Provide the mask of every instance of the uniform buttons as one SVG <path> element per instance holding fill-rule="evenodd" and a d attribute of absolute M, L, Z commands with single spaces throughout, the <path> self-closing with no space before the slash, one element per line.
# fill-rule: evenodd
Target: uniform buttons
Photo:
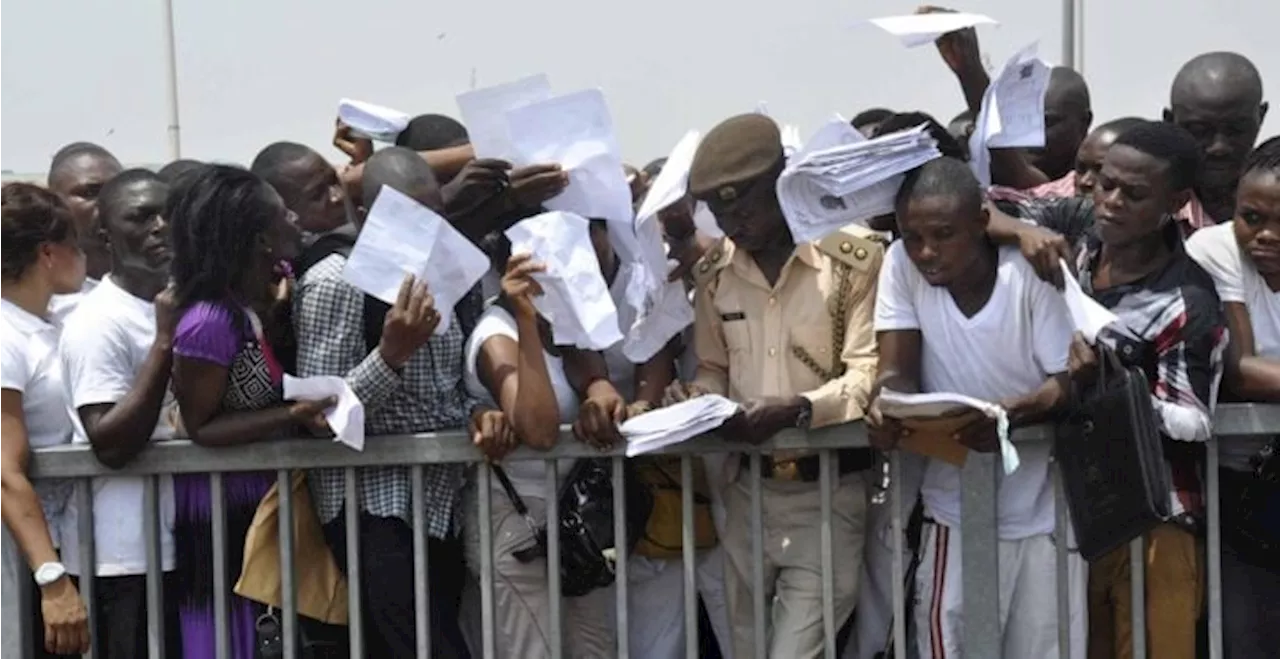
<path fill-rule="evenodd" d="M 768 304 L 771 306 L 776 305 L 777 301 L 776 296 L 772 296 L 768 298 Z"/>
<path fill-rule="evenodd" d="M 776 348 L 769 348 L 768 353 L 769 356 L 772 357 L 776 355 Z"/>

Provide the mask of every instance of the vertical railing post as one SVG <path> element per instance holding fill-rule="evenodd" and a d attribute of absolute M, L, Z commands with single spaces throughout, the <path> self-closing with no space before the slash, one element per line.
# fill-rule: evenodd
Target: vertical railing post
<path fill-rule="evenodd" d="M 686 645 L 686 659 L 697 659 L 699 647 L 698 626 L 697 560 L 695 552 L 694 501 L 693 456 L 686 454 L 681 456 L 682 526 L 682 553 L 684 608 L 684 630 Z"/>
<path fill-rule="evenodd" d="M 963 635 L 966 657 L 999 657 L 1001 653 L 999 614 L 999 552 L 996 501 L 1000 463 L 996 454 L 969 452 L 962 474 L 962 527 L 961 531 L 963 610 Z"/>
<path fill-rule="evenodd" d="M 160 535 L 159 482 L 160 476 L 150 475 L 144 478 L 144 538 L 146 545 L 146 585 L 147 621 L 149 657 L 153 659 L 164 659 L 166 655 L 165 604 L 164 599 L 161 540 Z"/>
<path fill-rule="evenodd" d="M 561 659 L 563 655 L 563 614 L 560 572 L 560 536 L 558 503 L 559 479 L 558 463 L 555 459 L 545 461 L 545 481 L 546 485 L 545 524 L 547 535 L 547 545 L 548 609 L 550 624 L 548 638 L 551 659 Z"/>
<path fill-rule="evenodd" d="M 1207 566 L 1207 597 L 1209 626 L 1208 631 L 1209 653 L 1210 659 L 1223 659 L 1223 627 L 1221 553 L 1221 530 L 1219 476 L 1219 439 L 1212 439 L 1207 443 L 1206 452 L 1207 528 L 1206 562 Z"/>
<path fill-rule="evenodd" d="M 425 494 L 425 473 L 423 465 L 413 465 L 411 469 L 411 495 L 414 575 L 415 634 L 417 659 L 431 659 L 429 579 L 429 565 Z"/>
<path fill-rule="evenodd" d="M 79 592 L 85 603 L 88 616 L 88 626 L 91 638 L 91 648 L 82 659 L 96 659 L 99 655 L 99 640 L 97 636 L 97 619 L 98 613 L 96 590 L 96 533 L 94 515 L 93 479 L 89 478 L 77 479 L 74 493 L 77 510 L 80 578 L 79 585 Z M 66 542 L 72 541 L 67 537 Z"/>
<path fill-rule="evenodd" d="M 1145 536 L 1140 536 L 1129 543 L 1129 555 L 1131 584 L 1131 597 L 1132 655 L 1133 659 L 1147 659 L 1147 638 L 1145 568 Z"/>
<path fill-rule="evenodd" d="M 831 450 L 823 450 L 819 452 L 820 526 L 820 550 L 822 590 L 821 594 L 824 638 L 824 655 L 826 659 L 836 659 L 836 645 L 837 625 L 834 609 L 834 570 L 832 552 L 833 534 L 832 527 L 833 463 Z"/>
<path fill-rule="evenodd" d="M 0 654 L 6 659 L 10 657 L 24 659 L 33 656 L 33 641 L 31 630 L 32 603 L 31 599 L 30 570 L 16 542 L 6 526 L 2 528 L 3 564 L 0 592 L 4 614 L 0 623 Z"/>
<path fill-rule="evenodd" d="M 627 532 L 626 481 L 624 457 L 615 455 L 611 460 L 612 474 L 614 513 L 615 584 L 616 642 L 616 651 L 618 659 L 628 659 L 629 655 L 628 580 L 629 540 Z"/>
<path fill-rule="evenodd" d="M 291 472 L 285 468 L 277 471 L 277 482 L 279 497 L 278 527 L 281 574 L 281 611 L 284 659 L 295 659 L 298 655 L 296 569 L 294 547 L 294 526 L 293 493 Z"/>
<path fill-rule="evenodd" d="M 768 620 L 763 560 L 764 552 L 763 544 L 764 540 L 762 467 L 762 455 L 758 451 L 750 453 L 750 521 L 752 532 L 752 578 L 753 628 L 754 652 L 756 659 L 766 659 L 768 653 L 767 640 L 767 628 Z"/>
<path fill-rule="evenodd" d="M 906 658 L 908 654 L 906 609 L 905 598 L 905 566 L 904 562 L 905 542 L 904 503 L 905 492 L 902 483 L 902 451 L 894 450 L 888 453 L 890 464 L 891 528 L 892 567 L 892 576 L 893 644 L 895 656 Z"/>
<path fill-rule="evenodd" d="M 231 642 L 229 600 L 229 581 L 227 555 L 227 523 L 225 511 L 225 502 L 223 474 L 215 472 L 209 475 L 211 503 L 212 558 L 213 562 L 212 573 L 215 632 L 214 643 L 216 659 L 231 659 Z"/>

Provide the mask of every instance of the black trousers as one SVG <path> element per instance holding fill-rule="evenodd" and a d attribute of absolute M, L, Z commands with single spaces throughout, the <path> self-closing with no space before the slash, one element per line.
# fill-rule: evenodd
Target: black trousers
<path fill-rule="evenodd" d="M 366 656 L 371 659 L 414 659 L 416 650 L 414 595 L 413 538 L 411 526 L 397 518 L 384 518 L 362 513 L 359 519 L 361 600 Z M 459 603 L 466 570 L 463 562 L 461 544 L 457 539 L 445 541 L 428 538 L 428 564 L 431 647 L 433 659 L 470 659 L 458 623 Z M 336 519 L 324 526 L 325 537 L 339 566 L 345 571 L 347 558 L 345 514 L 340 514 Z"/>
<path fill-rule="evenodd" d="M 97 617 L 91 636 L 101 659 L 134 659 L 148 656 L 146 577 L 142 575 L 99 577 L 94 580 Z M 165 620 L 164 625 L 166 656 L 170 659 L 182 659 L 181 631 L 177 604 L 178 590 L 174 573 L 166 573 L 163 579 Z M 34 645 L 36 657 L 55 657 L 44 650 L 44 628 L 40 604 L 40 592 L 37 587 L 33 593 Z M 79 589 L 81 580 L 72 578 Z"/>

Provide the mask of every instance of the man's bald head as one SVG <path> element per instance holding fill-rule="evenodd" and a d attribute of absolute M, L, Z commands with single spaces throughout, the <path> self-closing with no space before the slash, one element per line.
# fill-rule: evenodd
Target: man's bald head
<path fill-rule="evenodd" d="M 444 206 L 439 184 L 430 165 L 415 151 L 404 147 L 389 147 L 378 151 L 366 162 L 363 174 L 362 189 L 366 208 L 372 208 L 383 186 L 388 186 L 412 198 L 419 203 L 440 214 L 444 215 Z"/>
<path fill-rule="evenodd" d="M 1263 99 L 1262 79 L 1256 67 L 1248 58 L 1233 52 L 1211 52 L 1197 56 L 1183 65 L 1175 77 L 1171 90 L 1171 105 L 1186 103 L 1240 103 L 1250 105 L 1259 105 Z"/>
<path fill-rule="evenodd" d="M 1027 151 L 1030 162 L 1052 179 L 1061 178 L 1073 169 L 1077 151 L 1088 133 L 1093 118 L 1088 84 L 1078 72 L 1067 67 L 1054 67 L 1051 72 L 1049 84 L 1044 95 L 1045 129 L 1045 147 Z"/>
<path fill-rule="evenodd" d="M 1248 58 L 1234 52 L 1211 52 L 1197 56 L 1186 63 L 1175 76 L 1170 93 L 1170 106 L 1164 113 L 1165 120 L 1183 127 L 1194 137 L 1202 152 L 1204 168 L 1197 184 L 1202 201 L 1227 200 L 1218 208 L 1208 208 L 1220 222 L 1230 216 L 1229 201 L 1233 197 L 1243 161 L 1254 145 L 1267 111 L 1260 72 Z"/>

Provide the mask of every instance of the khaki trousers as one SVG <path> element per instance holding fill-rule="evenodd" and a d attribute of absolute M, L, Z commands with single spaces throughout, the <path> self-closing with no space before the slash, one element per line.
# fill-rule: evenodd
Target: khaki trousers
<path fill-rule="evenodd" d="M 762 484 L 762 514 L 767 656 L 779 659 L 802 659 L 822 656 L 824 635 L 822 596 L 821 503 L 819 484 L 763 479 Z M 724 537 L 726 594 L 735 658 L 749 659 L 755 656 L 754 636 L 751 503 L 749 484 L 741 480 L 725 487 L 726 520 Z M 839 630 L 854 610 L 862 567 L 867 501 L 865 476 L 862 472 L 847 474 L 833 481 L 831 530 L 835 620 L 834 627 Z"/>
<path fill-rule="evenodd" d="M 1182 527 L 1174 524 L 1161 524 L 1147 533 L 1145 563 L 1147 642 L 1148 656 L 1157 659 L 1195 659 L 1197 621 L 1201 613 L 1204 594 L 1204 558 L 1196 537 Z M 1129 548 L 1126 544 L 1091 564 L 1089 578 L 1089 659 L 1130 659 L 1133 655 L 1131 613 L 1132 609 Z"/>

